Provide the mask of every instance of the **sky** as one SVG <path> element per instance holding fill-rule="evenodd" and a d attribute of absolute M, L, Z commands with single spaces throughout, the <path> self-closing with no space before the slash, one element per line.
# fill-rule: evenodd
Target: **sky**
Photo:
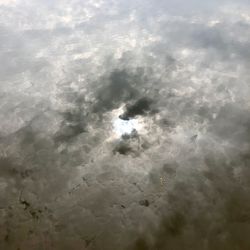
<path fill-rule="evenodd" d="M 0 249 L 11 250 L 250 250 L 250 244 L 250 84 L 250 5 L 248 1 L 240 0 L 203 1 L 195 0 L 126 0 L 0 0 L 0 237 Z"/>

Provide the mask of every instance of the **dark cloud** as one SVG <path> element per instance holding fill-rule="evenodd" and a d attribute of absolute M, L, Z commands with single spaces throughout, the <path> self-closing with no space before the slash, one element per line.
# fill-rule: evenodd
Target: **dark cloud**
<path fill-rule="evenodd" d="M 113 151 L 114 153 L 118 152 L 119 154 L 126 155 L 130 154 L 134 152 L 132 148 L 126 143 L 122 142 L 123 143 L 119 143 L 115 148 Z"/>
<path fill-rule="evenodd" d="M 148 207 L 150 204 L 150 202 L 146 199 L 147 200 L 143 200 L 139 201 L 139 204 L 142 206 Z"/>
<path fill-rule="evenodd" d="M 134 82 L 134 77 L 124 70 L 119 70 L 112 72 L 108 79 L 107 78 L 107 83 L 103 82 L 100 82 L 101 87 L 97 94 L 97 102 L 94 107 L 93 111 L 96 112 L 103 112 L 111 110 L 119 107 L 122 103 L 130 100 L 135 98 L 138 94 L 138 90 L 135 88 L 136 82 Z"/>
<path fill-rule="evenodd" d="M 82 133 L 86 132 L 86 127 L 85 120 L 83 116 L 83 111 L 79 109 L 69 112 L 71 111 L 68 111 L 62 114 L 63 118 L 62 124 L 59 131 L 55 134 L 55 140 L 60 142 L 61 141 L 67 141 L 74 138 Z"/>
<path fill-rule="evenodd" d="M 117 143 L 116 141 L 113 151 L 114 154 L 118 153 L 122 155 L 131 155 L 135 157 L 138 157 L 140 153 L 141 150 L 142 152 L 141 142 L 140 138 L 136 130 L 135 130 L 130 134 L 123 134 L 121 138 Z"/>
<path fill-rule="evenodd" d="M 122 139 L 125 140 L 127 140 L 135 138 L 139 138 L 139 135 L 137 131 L 135 130 L 137 129 L 133 129 L 131 133 L 130 134 L 126 134 L 126 133 L 122 135 Z"/>
<path fill-rule="evenodd" d="M 125 110 L 124 114 L 120 115 L 120 119 L 127 120 L 128 120 L 135 117 L 139 115 L 143 116 L 152 111 L 151 109 L 153 102 L 154 101 L 149 98 L 145 97 L 138 99 L 134 104 L 128 104 L 126 107 L 126 112 Z"/>
<path fill-rule="evenodd" d="M 249 244 L 249 240 L 246 236 L 249 230 L 249 200 L 247 196 L 247 191 L 242 189 L 242 180 L 238 179 L 232 172 L 241 161 L 236 162 L 237 157 L 232 159 L 232 163 L 227 163 L 228 158 L 213 157 L 212 155 L 208 155 L 205 161 L 207 169 L 202 176 L 197 173 L 192 174 L 196 175 L 192 184 L 188 183 L 188 180 L 175 182 L 174 187 L 165 198 L 167 202 L 160 218 L 159 224 L 156 228 L 151 226 L 148 232 L 139 236 L 131 249 L 165 249 L 169 248 L 176 249 L 181 249 L 188 246 L 192 249 L 233 249 L 237 247 L 241 249 L 246 249 Z M 236 233 L 239 230 L 241 234 Z"/>

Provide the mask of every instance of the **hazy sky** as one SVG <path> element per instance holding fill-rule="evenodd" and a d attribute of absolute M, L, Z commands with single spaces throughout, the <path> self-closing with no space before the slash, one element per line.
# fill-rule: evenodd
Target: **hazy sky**
<path fill-rule="evenodd" d="M 250 122 L 250 5 L 247 1 L 155 0 L 70 0 L 0 0 L 0 234 L 0 250 L 15 250 L 250 250 Z"/>

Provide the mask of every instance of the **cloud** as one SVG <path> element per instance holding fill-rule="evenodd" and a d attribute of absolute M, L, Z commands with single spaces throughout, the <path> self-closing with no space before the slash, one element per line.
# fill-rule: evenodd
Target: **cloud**
<path fill-rule="evenodd" d="M 144 97 L 136 101 L 134 104 L 130 105 L 129 104 L 126 106 L 126 110 L 124 114 L 123 114 L 119 117 L 124 120 L 128 120 L 135 117 L 139 115 L 146 115 L 146 113 L 150 111 L 151 105 L 153 101 L 151 99 Z"/>
<path fill-rule="evenodd" d="M 108 84 L 109 85 L 105 86 L 105 83 L 101 84 L 101 88 L 98 92 L 96 97 L 97 101 L 96 105 L 94 107 L 94 112 L 108 111 L 114 109 L 119 108 L 123 102 L 125 102 L 134 98 L 135 98 L 138 92 L 134 86 L 133 85 L 133 76 L 129 75 L 125 70 L 120 71 L 120 70 L 111 73 L 108 80 Z"/>
<path fill-rule="evenodd" d="M 249 249 L 249 233 L 249 108 L 249 22 L 247 1 L 212 1 L 205 3 L 194 0 L 187 4 L 182 1 L 114 1 L 38 1 L 6 1 L 0 4 L 0 58 L 3 64 L 0 70 L 0 196 L 2 201 L 0 205 L 0 249 L 7 249 L 103 249 L 207 249 Z M 125 120 L 136 120 L 136 131 L 131 128 L 127 134 L 116 134 L 115 122 L 119 117 Z"/>

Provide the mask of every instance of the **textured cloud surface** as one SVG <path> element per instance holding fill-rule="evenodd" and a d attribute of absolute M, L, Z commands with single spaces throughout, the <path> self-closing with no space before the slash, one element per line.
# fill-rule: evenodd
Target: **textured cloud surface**
<path fill-rule="evenodd" d="M 250 249 L 250 81 L 250 4 L 246 1 L 207 1 L 161 0 L 157 1 L 141 0 L 85 0 L 51 0 L 0 0 L 0 242 L 0 249 L 9 250 L 180 250 L 246 250 Z"/>

